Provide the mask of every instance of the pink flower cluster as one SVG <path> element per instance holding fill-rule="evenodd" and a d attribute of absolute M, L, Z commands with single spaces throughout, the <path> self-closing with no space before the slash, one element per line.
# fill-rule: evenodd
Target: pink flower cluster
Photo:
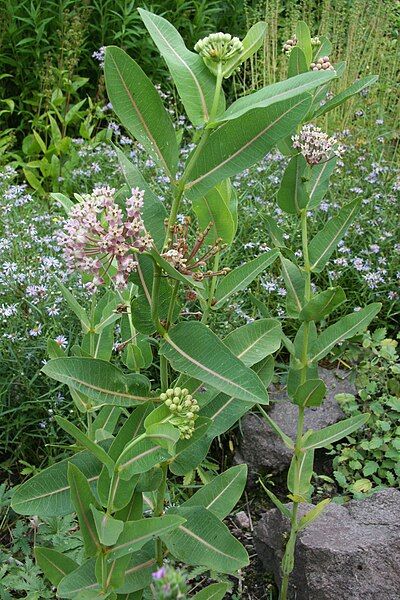
<path fill-rule="evenodd" d="M 153 241 L 150 235 L 146 232 L 141 213 L 143 205 L 144 192 L 138 188 L 132 189 L 132 196 L 126 200 L 126 217 L 115 200 L 115 189 L 108 187 L 94 188 L 93 193 L 84 195 L 82 200 L 71 209 L 63 230 L 59 232 L 57 238 L 58 244 L 62 247 L 69 271 L 77 270 L 93 275 L 93 280 L 89 287 L 93 289 L 104 283 L 106 274 L 110 277 L 117 287 L 121 288 L 125 286 L 130 273 L 136 269 L 135 253 L 145 251 L 151 248 Z"/>
<path fill-rule="evenodd" d="M 334 136 L 330 137 L 320 128 L 312 124 L 305 124 L 302 128 L 300 132 L 292 137 L 293 147 L 300 150 L 300 151 L 306 159 L 308 163 L 314 165 L 327 160 L 333 156 L 341 156 L 344 150 L 343 146 L 339 145 L 336 138 Z"/>

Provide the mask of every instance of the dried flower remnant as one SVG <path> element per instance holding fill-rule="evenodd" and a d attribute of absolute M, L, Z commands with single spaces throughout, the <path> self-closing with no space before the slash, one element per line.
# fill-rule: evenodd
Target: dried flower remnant
<path fill-rule="evenodd" d="M 194 431 L 195 421 L 198 415 L 197 414 L 200 409 L 196 399 L 190 394 L 188 389 L 176 387 L 176 388 L 167 389 L 165 393 L 160 394 L 160 400 L 164 402 L 169 409 L 172 415 L 169 422 L 180 430 L 182 439 L 190 439 Z"/>
<path fill-rule="evenodd" d="M 200 40 L 195 44 L 194 48 L 204 59 L 208 59 L 214 62 L 227 62 L 228 60 L 241 53 L 243 49 L 243 44 L 239 38 L 231 36 L 230 34 L 220 32 L 218 33 L 214 33 Z"/>
<path fill-rule="evenodd" d="M 301 128 L 300 134 L 292 135 L 293 147 L 299 149 L 309 164 L 314 165 L 327 160 L 334 155 L 341 156 L 343 152 L 343 146 L 338 145 L 337 139 L 334 136 L 330 137 L 318 127 L 312 124 L 307 124 Z"/>
<path fill-rule="evenodd" d="M 131 272 L 136 269 L 137 263 L 134 254 L 138 252 L 143 252 L 150 249 L 153 242 L 150 236 L 146 231 L 141 214 L 144 192 L 136 188 L 132 190 L 132 196 L 126 200 L 126 218 L 115 200 L 115 189 L 108 187 L 100 187 L 94 189 L 92 193 L 83 196 L 83 201 L 72 208 L 63 230 L 58 235 L 58 243 L 63 249 L 69 271 L 79 270 L 94 276 L 92 283 L 89 287 L 94 289 L 104 282 L 104 277 L 108 274 L 117 287 L 124 287 Z"/>
<path fill-rule="evenodd" d="M 166 260 L 176 269 L 183 274 L 193 277 L 194 280 L 200 281 L 207 277 L 222 276 L 228 273 L 229 269 L 225 268 L 215 272 L 211 270 L 200 270 L 206 266 L 208 261 L 226 246 L 218 238 L 214 244 L 206 249 L 200 257 L 197 256 L 200 250 L 203 246 L 212 226 L 212 222 L 207 226 L 205 230 L 199 234 L 191 250 L 189 247 L 188 239 L 190 219 L 183 216 L 181 224 L 176 224 L 172 229 L 172 238 L 171 247 L 161 255 Z"/>

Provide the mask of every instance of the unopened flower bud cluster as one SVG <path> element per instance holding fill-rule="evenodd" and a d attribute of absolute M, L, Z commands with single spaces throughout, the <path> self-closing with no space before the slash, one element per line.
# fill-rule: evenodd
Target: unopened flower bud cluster
<path fill-rule="evenodd" d="M 74 206 L 71 210 L 64 226 L 64 230 L 59 232 L 57 240 L 59 244 L 63 249 L 68 268 L 71 272 L 76 269 L 93 276 L 92 290 L 103 283 L 105 274 L 113 267 L 111 278 L 118 287 L 124 287 L 131 272 L 136 269 L 137 265 L 134 252 L 142 252 L 151 248 L 153 242 L 150 236 L 146 231 L 141 214 L 144 192 L 136 188 L 131 190 L 131 196 L 125 201 L 126 216 L 115 200 L 115 190 L 107 186 L 94 189 L 92 193 L 83 196 L 83 200 Z"/>
<path fill-rule="evenodd" d="M 343 152 L 343 147 L 337 144 L 337 140 L 334 136 L 329 137 L 327 133 L 323 131 L 318 127 L 312 124 L 305 124 L 302 128 L 299 134 L 292 136 L 293 147 L 299 149 L 301 153 L 306 159 L 308 163 L 313 165 L 329 159 L 333 155 L 340 156 Z"/>
<path fill-rule="evenodd" d="M 231 36 L 230 34 L 219 32 L 210 35 L 198 41 L 194 48 L 203 58 L 209 59 L 215 62 L 225 62 L 236 55 L 240 54 L 243 49 L 243 44 L 239 38 Z"/>
<path fill-rule="evenodd" d="M 316 62 L 312 62 L 310 66 L 310 69 L 314 71 L 325 70 L 333 70 L 334 68 L 332 64 L 331 64 L 328 56 L 327 56 L 319 58 Z"/>
<path fill-rule="evenodd" d="M 295 34 L 294 36 L 293 34 L 292 38 L 288 39 L 283 45 L 282 50 L 286 55 L 290 55 L 291 52 L 293 48 L 294 47 L 298 44 L 298 40 Z M 311 38 L 311 45 L 314 46 L 320 45 L 320 39 L 318 36 Z"/>
<path fill-rule="evenodd" d="M 167 389 L 165 393 L 160 394 L 160 400 L 164 402 L 169 409 L 173 416 L 169 421 L 173 425 L 174 425 L 180 430 L 182 439 L 190 439 L 194 431 L 195 421 L 198 415 L 200 408 L 195 398 L 189 394 L 189 389 L 176 387 L 176 388 Z"/>

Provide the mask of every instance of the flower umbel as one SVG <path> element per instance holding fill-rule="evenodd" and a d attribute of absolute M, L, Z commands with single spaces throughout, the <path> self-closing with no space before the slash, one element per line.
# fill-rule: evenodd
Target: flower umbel
<path fill-rule="evenodd" d="M 332 157 L 332 155 L 340 156 L 343 152 L 343 148 L 337 144 L 337 140 L 334 136 L 330 137 L 318 127 L 312 124 L 305 124 L 302 128 L 299 134 L 292 136 L 293 146 L 294 148 L 298 148 L 309 164 L 317 164 Z"/>
<path fill-rule="evenodd" d="M 175 569 L 172 565 L 166 564 L 159 568 L 156 572 L 152 573 L 153 582 L 151 586 L 153 597 L 159 600 L 173 600 L 182 599 L 187 597 L 187 587 L 185 573 L 179 569 Z"/>
<path fill-rule="evenodd" d="M 195 51 L 199 53 L 204 59 L 208 59 L 214 62 L 220 62 L 224 63 L 241 53 L 243 49 L 243 44 L 239 38 L 231 36 L 230 34 L 220 32 L 218 33 L 214 33 L 198 41 L 194 47 Z"/>
<path fill-rule="evenodd" d="M 314 71 L 325 70 L 334 70 L 333 66 L 330 62 L 329 56 L 327 56 L 319 58 L 316 62 L 311 62 L 310 69 Z"/>
<path fill-rule="evenodd" d="M 137 263 L 133 253 L 146 251 L 151 247 L 153 242 L 151 237 L 146 231 L 141 214 L 144 192 L 136 188 L 131 190 L 132 195 L 125 201 L 126 216 L 115 200 L 115 189 L 108 187 L 94 188 L 92 193 L 83 196 L 83 200 L 72 208 L 63 230 L 58 235 L 58 243 L 63 249 L 67 264 L 70 271 L 77 269 L 94 276 L 91 288 L 103 284 L 106 273 L 113 280 L 117 287 L 124 287 L 131 272 L 136 269 Z"/>
<path fill-rule="evenodd" d="M 165 393 L 160 394 L 160 400 L 164 402 L 172 414 L 172 418 L 169 419 L 169 422 L 180 430 L 182 439 L 190 439 L 194 431 L 195 421 L 198 415 L 197 414 L 200 409 L 196 399 L 194 399 L 187 389 L 177 387 L 168 389 L 167 389 Z"/>

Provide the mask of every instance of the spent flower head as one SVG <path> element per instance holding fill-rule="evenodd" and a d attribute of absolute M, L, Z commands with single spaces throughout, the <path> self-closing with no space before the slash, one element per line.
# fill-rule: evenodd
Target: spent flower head
<path fill-rule="evenodd" d="M 217 63 L 225 63 L 229 60 L 240 55 L 243 50 L 243 42 L 237 37 L 230 36 L 231 34 L 219 32 L 220 33 L 214 33 L 200 40 L 196 43 L 194 48 L 206 62 L 211 61 Z"/>
<path fill-rule="evenodd" d="M 104 277 L 108 274 L 117 287 L 124 287 L 131 272 L 136 269 L 137 263 L 134 253 L 147 251 L 152 245 L 152 239 L 145 229 L 141 213 L 144 192 L 136 188 L 131 190 L 132 195 L 125 202 L 126 216 L 116 202 L 115 197 L 115 189 L 108 187 L 94 188 L 93 193 L 84 195 L 83 200 L 72 208 L 66 221 L 63 230 L 58 233 L 57 240 L 62 249 L 70 272 L 76 269 L 94 276 L 91 287 L 95 287 L 104 283 Z"/>
<path fill-rule="evenodd" d="M 320 128 L 312 124 L 307 124 L 302 127 L 299 134 L 292 136 L 293 147 L 299 149 L 309 164 L 317 164 L 330 158 L 334 155 L 340 156 L 343 152 L 343 147 L 337 144 L 337 140 L 334 136 L 330 137 Z"/>
<path fill-rule="evenodd" d="M 194 431 L 195 421 L 197 418 L 200 408 L 196 400 L 189 393 L 189 389 L 177 387 L 168 389 L 163 393 L 160 394 L 160 400 L 164 402 L 171 412 L 172 416 L 169 420 L 169 422 L 180 430 L 182 439 L 190 439 Z"/>

